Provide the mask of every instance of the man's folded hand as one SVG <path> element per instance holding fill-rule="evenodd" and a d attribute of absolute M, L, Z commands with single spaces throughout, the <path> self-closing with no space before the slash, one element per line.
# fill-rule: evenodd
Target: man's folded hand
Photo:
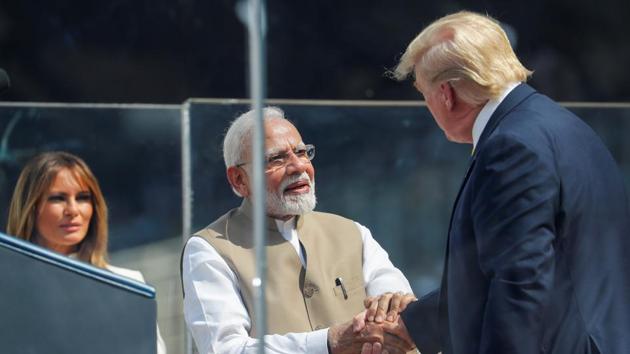
<path fill-rule="evenodd" d="M 367 310 L 366 319 L 370 321 L 381 323 L 386 320 L 392 322 L 396 321 L 397 316 L 406 308 L 409 303 L 417 300 L 414 294 L 398 292 L 396 293 L 388 292 L 379 296 L 373 297 L 367 297 L 364 301 L 364 305 Z"/>
<path fill-rule="evenodd" d="M 355 354 L 361 352 L 362 348 L 365 343 L 378 343 L 382 345 L 384 342 L 384 330 L 382 326 L 375 323 L 366 323 L 360 331 L 353 331 L 353 320 L 344 323 L 330 327 L 328 331 L 328 343 L 330 350 L 330 354 Z"/>

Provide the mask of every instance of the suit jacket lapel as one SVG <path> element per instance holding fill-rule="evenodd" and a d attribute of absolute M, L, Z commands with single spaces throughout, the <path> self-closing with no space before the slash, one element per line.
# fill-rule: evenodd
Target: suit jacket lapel
<path fill-rule="evenodd" d="M 459 199 L 474 166 L 479 151 L 480 151 L 483 144 L 488 137 L 496 128 L 502 119 L 519 104 L 528 97 L 536 92 L 532 87 L 526 84 L 520 84 L 511 91 L 499 105 L 489 120 L 485 128 L 484 129 L 470 160 L 468 168 L 464 178 L 461 184 L 453 206 L 449 228 L 449 236 L 450 234 L 454 213 Z"/>
<path fill-rule="evenodd" d="M 444 263 L 439 309 L 441 318 L 445 318 L 447 315 L 446 303 L 447 304 L 447 286 L 448 259 L 451 233 L 455 214 L 459 200 L 469 178 L 476 161 L 477 156 L 484 142 L 495 129 L 503 118 L 518 105 L 528 97 L 536 92 L 532 87 L 526 84 L 521 84 L 512 90 L 500 104 L 491 117 L 482 134 L 470 160 L 469 165 L 453 205 L 449 226 L 447 237 L 446 251 Z M 448 346 L 450 344 L 450 339 L 447 335 L 444 339 Z"/>

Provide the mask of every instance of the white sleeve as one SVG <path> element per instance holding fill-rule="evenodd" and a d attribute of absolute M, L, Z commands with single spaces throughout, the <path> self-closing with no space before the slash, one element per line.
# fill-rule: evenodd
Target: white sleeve
<path fill-rule="evenodd" d="M 193 237 L 186 243 L 182 263 L 182 277 L 185 294 L 184 301 L 184 313 L 186 323 L 194 339 L 200 354 L 219 353 L 256 353 L 258 340 L 249 336 L 251 320 L 241 298 L 238 281 L 234 273 L 224 260 L 210 244 L 201 238 Z M 301 333 L 291 333 L 283 335 L 265 335 L 265 353 L 305 353 L 328 354 L 327 345 L 327 328 L 317 331 Z"/>
<path fill-rule="evenodd" d="M 369 229 L 362 225 L 355 222 L 360 231 L 363 241 L 363 273 L 367 296 L 374 296 L 382 294 L 386 292 L 396 292 L 401 291 L 405 293 L 413 293 L 408 281 L 401 271 L 394 266 L 390 260 L 387 252 L 374 240 Z"/>

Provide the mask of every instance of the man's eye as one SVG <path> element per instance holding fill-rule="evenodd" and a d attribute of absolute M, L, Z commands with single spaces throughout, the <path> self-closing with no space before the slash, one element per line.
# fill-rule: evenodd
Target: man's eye
<path fill-rule="evenodd" d="M 276 155 L 270 156 L 268 159 L 268 163 L 273 164 L 283 163 L 284 159 L 286 155 L 284 154 L 278 154 Z"/>
<path fill-rule="evenodd" d="M 299 148 L 301 149 L 297 149 L 294 151 L 295 155 L 301 158 L 306 156 L 307 154 L 307 150 L 304 148 Z"/>

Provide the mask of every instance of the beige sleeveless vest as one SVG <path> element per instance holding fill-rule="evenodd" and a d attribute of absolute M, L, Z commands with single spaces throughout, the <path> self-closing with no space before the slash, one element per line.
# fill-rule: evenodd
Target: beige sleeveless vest
<path fill-rule="evenodd" d="M 305 254 L 307 268 L 303 267 L 293 246 L 281 236 L 272 218 L 267 219 L 267 256 L 268 268 L 266 292 L 268 334 L 283 334 L 291 332 L 307 332 L 347 321 L 364 309 L 363 300 L 366 295 L 362 272 L 363 256 L 362 238 L 356 225 L 350 220 L 332 214 L 312 212 L 299 217 L 297 221 L 297 233 Z M 232 210 L 193 236 L 202 237 L 215 248 L 238 277 L 240 293 L 252 322 L 251 336 L 256 336 L 252 280 L 255 276 L 255 252 L 253 244 L 251 204 L 246 199 L 239 208 Z M 345 288 L 345 296 L 339 284 L 340 280 Z"/>

